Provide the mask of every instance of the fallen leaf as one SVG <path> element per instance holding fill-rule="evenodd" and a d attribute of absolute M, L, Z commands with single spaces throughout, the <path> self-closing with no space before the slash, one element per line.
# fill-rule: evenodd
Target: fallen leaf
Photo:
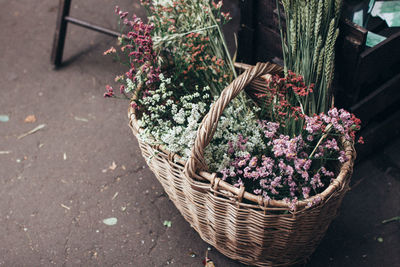
<path fill-rule="evenodd" d="M 377 240 L 378 242 L 382 243 L 384 241 L 382 237 L 378 237 Z"/>
<path fill-rule="evenodd" d="M 90 252 L 92 259 L 96 259 L 98 255 L 97 251 L 91 251 L 91 254 Z"/>
<path fill-rule="evenodd" d="M 41 124 L 39 125 L 33 129 L 17 137 L 17 139 L 20 139 L 26 136 L 34 133 L 46 127 L 46 124 Z"/>
<path fill-rule="evenodd" d="M 0 115 L 0 122 L 8 122 L 9 120 L 9 116 L 7 115 Z"/>
<path fill-rule="evenodd" d="M 90 121 L 86 118 L 80 117 L 75 116 L 74 119 L 78 121 L 86 122 Z"/>
<path fill-rule="evenodd" d="M 172 226 L 172 222 L 170 221 L 165 220 L 163 223 L 164 226 L 171 227 Z"/>
<path fill-rule="evenodd" d="M 35 115 L 29 115 L 25 118 L 24 122 L 27 123 L 32 123 L 36 122 L 36 118 Z"/>
<path fill-rule="evenodd" d="M 215 267 L 215 266 L 212 260 L 206 256 L 203 261 L 203 265 L 206 267 Z"/>
<path fill-rule="evenodd" d="M 114 160 L 111 165 L 109 167 L 110 170 L 114 170 L 118 167 L 117 166 L 115 162 Z"/>
<path fill-rule="evenodd" d="M 109 217 L 111 218 L 104 219 L 103 222 L 105 224 L 111 226 L 116 224 L 117 222 L 117 218 L 113 217 Z"/>
<path fill-rule="evenodd" d="M 203 261 L 203 265 L 206 267 L 215 267 L 214 263 L 213 262 L 209 257 L 208 259 L 208 252 L 210 249 L 209 247 L 206 252 L 206 255 L 204 260 Z"/>
<path fill-rule="evenodd" d="M 382 225 L 383 224 L 396 221 L 400 221 L 400 216 L 398 216 L 382 221 Z"/>
<path fill-rule="evenodd" d="M 70 207 L 67 206 L 63 204 L 59 204 L 62 205 L 60 206 L 68 210 L 70 210 Z"/>

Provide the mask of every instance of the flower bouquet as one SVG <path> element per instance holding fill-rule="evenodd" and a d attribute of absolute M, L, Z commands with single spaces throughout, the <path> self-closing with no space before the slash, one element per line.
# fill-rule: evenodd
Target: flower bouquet
<path fill-rule="evenodd" d="M 141 1 L 149 13 L 147 24 L 137 17 L 129 19 L 127 13 L 116 8 L 124 33 L 119 39 L 120 49 L 111 48 L 105 52 L 126 60 L 128 71 L 114 79 L 122 84 L 120 90 L 121 96 L 130 100 L 131 104 L 129 111 L 130 125 L 139 143 L 143 156 L 173 202 L 185 218 L 202 238 L 227 256 L 247 264 L 262 266 L 287 265 L 303 261 L 312 254 L 333 218 L 348 187 L 355 155 L 353 144 L 360 122 L 354 115 L 332 106 L 330 86 L 333 68 L 332 53 L 327 56 L 320 53 L 309 56 L 302 46 L 301 54 L 287 48 L 297 48 L 293 39 L 301 38 L 301 30 L 287 43 L 292 23 L 287 21 L 288 32 L 282 35 L 285 58 L 285 68 L 269 63 L 259 63 L 255 66 L 235 64 L 242 73 L 238 76 L 227 48 L 221 28 L 230 18 L 229 14 L 221 12 L 222 2 L 203 0 L 179 0 L 175 1 Z M 317 48 L 327 52 L 335 42 L 329 39 L 331 28 L 321 23 L 320 29 L 312 31 L 317 37 Z M 337 18 L 338 14 L 332 11 L 340 1 L 325 1 L 329 8 L 318 5 L 309 14 L 318 13 L 319 20 Z M 290 58 L 304 56 L 318 72 L 319 65 L 313 63 L 320 58 L 327 73 L 303 72 L 309 67 L 306 63 L 292 66 L 287 59 L 290 52 Z M 287 20 L 293 12 L 293 1 L 284 1 Z M 106 97 L 115 97 L 113 87 L 107 86 Z M 311 18 L 303 28 L 311 27 Z M 296 12 L 303 12 L 300 7 L 295 6 Z"/>

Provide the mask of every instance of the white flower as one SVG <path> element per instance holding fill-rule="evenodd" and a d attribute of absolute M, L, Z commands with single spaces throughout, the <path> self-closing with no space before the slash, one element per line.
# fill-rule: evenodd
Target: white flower
<path fill-rule="evenodd" d="M 125 88 L 125 92 L 127 93 L 134 90 L 135 89 L 135 85 L 132 81 L 131 79 L 127 78 L 126 80 L 126 84 L 127 86 Z"/>
<path fill-rule="evenodd" d="M 152 3 L 155 6 L 165 6 L 165 7 L 169 6 L 173 6 L 173 1 L 171 0 L 153 0 Z"/>
<path fill-rule="evenodd" d="M 184 109 L 182 108 L 181 108 L 178 113 L 176 113 L 173 117 L 174 121 L 179 124 L 184 124 L 186 120 L 185 115 Z"/>

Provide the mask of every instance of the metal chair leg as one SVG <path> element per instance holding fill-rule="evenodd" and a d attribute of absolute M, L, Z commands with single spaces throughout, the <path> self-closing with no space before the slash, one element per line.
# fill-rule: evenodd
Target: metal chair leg
<path fill-rule="evenodd" d="M 64 19 L 69 15 L 71 0 L 60 0 L 59 2 L 59 6 L 57 22 L 56 29 L 54 37 L 53 46 L 51 56 L 51 63 L 55 66 L 53 67 L 57 67 L 61 65 L 64 47 L 65 40 L 67 29 L 67 20 Z"/>

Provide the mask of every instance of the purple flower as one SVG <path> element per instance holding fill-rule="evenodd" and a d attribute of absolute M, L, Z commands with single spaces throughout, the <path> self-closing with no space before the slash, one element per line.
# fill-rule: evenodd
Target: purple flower
<path fill-rule="evenodd" d="M 348 158 L 345 152 L 346 151 L 340 151 L 339 154 L 340 152 L 340 157 L 339 155 L 338 160 L 342 163 L 346 163 L 344 162 L 348 161 Z"/>
<path fill-rule="evenodd" d="M 239 161 L 237 165 L 238 167 L 242 167 L 246 165 L 247 162 L 246 159 L 243 159 Z"/>
<path fill-rule="evenodd" d="M 254 194 L 259 195 L 263 192 L 262 191 L 261 189 L 254 189 L 253 192 Z"/>
<path fill-rule="evenodd" d="M 219 172 L 223 175 L 222 180 L 224 180 L 225 181 L 228 177 L 229 172 L 230 174 L 230 170 L 226 168 L 225 168 Z"/>
<path fill-rule="evenodd" d="M 315 189 L 319 187 L 323 187 L 324 185 L 321 180 L 321 177 L 318 171 L 314 176 L 312 176 L 310 183 L 312 185 L 313 189 Z"/>
<path fill-rule="evenodd" d="M 240 133 L 238 136 L 237 147 L 240 151 L 245 151 L 246 149 L 246 145 L 245 147 L 246 142 L 247 144 L 248 138 L 243 138 L 243 137 Z"/>
<path fill-rule="evenodd" d="M 309 198 L 309 194 L 311 190 L 311 188 L 309 187 L 302 187 L 302 192 L 303 196 L 305 199 Z"/>
<path fill-rule="evenodd" d="M 334 118 L 339 116 L 339 114 L 337 110 L 337 108 L 333 108 L 329 110 L 328 113 L 329 116 Z"/>
<path fill-rule="evenodd" d="M 326 141 L 324 145 L 325 148 L 330 149 L 337 151 L 339 150 L 339 148 L 336 140 L 332 138 L 332 139 Z"/>
<path fill-rule="evenodd" d="M 272 150 L 274 153 L 275 157 L 278 157 L 285 156 L 287 160 L 290 160 L 296 158 L 298 150 L 305 144 L 300 136 L 290 139 L 289 140 L 289 136 L 280 135 L 280 137 L 276 139 L 273 140 L 273 146 Z"/>
<path fill-rule="evenodd" d="M 321 131 L 323 123 L 322 122 L 319 118 L 319 116 L 316 116 L 316 115 L 312 117 L 306 116 L 305 115 L 306 127 L 306 131 L 311 134 L 316 133 Z"/>
<path fill-rule="evenodd" d="M 228 154 L 233 154 L 234 153 L 234 149 L 232 141 L 228 141 Z"/>
<path fill-rule="evenodd" d="M 275 163 L 273 159 L 269 157 L 267 157 L 263 155 L 262 158 L 262 166 L 266 167 L 266 169 L 270 172 L 272 172 L 273 167 Z"/>
<path fill-rule="evenodd" d="M 259 125 L 264 131 L 264 135 L 268 138 L 273 138 L 279 128 L 279 123 L 272 122 L 268 122 L 264 120 L 260 121 L 259 120 Z"/>
<path fill-rule="evenodd" d="M 328 171 L 325 167 L 321 167 L 321 171 L 325 176 L 329 177 L 333 177 L 334 175 L 334 173 L 330 171 Z"/>
<path fill-rule="evenodd" d="M 254 168 L 257 166 L 257 157 L 253 157 L 250 161 L 249 163 L 249 167 Z"/>
<path fill-rule="evenodd" d="M 237 182 L 237 183 L 234 184 L 235 188 L 236 187 L 244 186 L 244 185 L 243 181 L 239 178 Z"/>

